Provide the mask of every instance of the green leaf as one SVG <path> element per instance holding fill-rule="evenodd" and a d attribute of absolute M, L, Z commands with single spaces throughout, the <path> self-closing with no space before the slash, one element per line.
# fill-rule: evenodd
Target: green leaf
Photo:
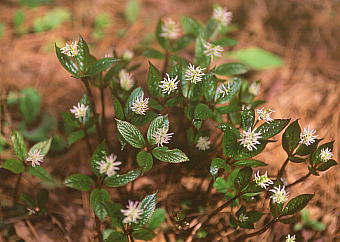
<path fill-rule="evenodd" d="M 41 155 L 45 156 L 49 151 L 51 146 L 52 138 L 50 138 L 47 140 L 39 142 L 33 146 L 31 148 L 29 152 L 33 152 L 35 150 L 39 150 Z"/>
<path fill-rule="evenodd" d="M 238 75 L 243 74 L 248 72 L 248 67 L 243 64 L 239 63 L 226 63 L 219 66 L 215 69 L 215 71 L 217 75 L 230 76 Z"/>
<path fill-rule="evenodd" d="M 255 114 L 254 110 L 243 110 L 241 114 L 241 125 L 244 130 L 248 130 L 253 128 L 255 118 Z"/>
<path fill-rule="evenodd" d="M 188 17 L 184 16 L 182 17 L 181 18 L 181 22 L 185 33 L 187 34 L 191 33 L 195 35 L 196 37 L 199 36 L 202 30 L 202 28 L 199 22 L 198 23 L 195 19 Z"/>
<path fill-rule="evenodd" d="M 163 23 L 161 20 L 159 20 L 156 28 L 156 36 L 157 42 L 161 45 L 163 49 L 165 49 L 169 48 L 169 40 L 161 36 L 162 31 L 162 27 Z"/>
<path fill-rule="evenodd" d="M 149 63 L 149 69 L 147 82 L 148 90 L 151 96 L 156 97 L 160 97 L 164 96 L 162 92 L 160 85 L 162 78 L 161 72 L 150 62 Z"/>
<path fill-rule="evenodd" d="M 148 104 L 150 108 L 157 109 L 155 110 L 162 111 L 163 108 L 161 104 L 160 104 L 154 99 L 150 99 Z"/>
<path fill-rule="evenodd" d="M 219 112 L 217 113 L 223 114 L 227 114 L 235 112 L 241 111 L 241 107 L 232 105 L 229 105 L 225 106 L 220 106 L 215 109 Z"/>
<path fill-rule="evenodd" d="M 187 161 L 189 161 L 189 159 L 186 155 L 185 153 L 178 149 L 175 149 L 171 150 L 166 147 L 157 147 L 152 150 L 152 152 L 153 156 L 159 160 L 162 161 L 172 163 L 179 163 Z"/>
<path fill-rule="evenodd" d="M 81 139 L 85 137 L 85 134 L 83 130 L 76 130 L 78 131 L 74 131 L 69 134 L 67 138 L 68 144 L 71 145 Z"/>
<path fill-rule="evenodd" d="M 77 45 L 78 53 L 74 58 L 76 59 L 78 66 L 81 72 L 84 73 L 86 72 L 88 67 L 90 53 L 89 55 L 89 49 L 87 44 L 84 39 L 80 36 L 80 38 Z"/>
<path fill-rule="evenodd" d="M 295 163 L 301 163 L 305 161 L 307 159 L 304 159 L 299 157 L 289 156 L 289 160 Z"/>
<path fill-rule="evenodd" d="M 204 52 L 205 50 L 204 43 L 205 45 L 206 41 L 200 37 L 199 36 L 196 40 L 195 49 L 195 56 L 194 63 L 199 66 L 205 68 L 209 66 L 211 61 L 211 57 L 206 55 Z"/>
<path fill-rule="evenodd" d="M 66 70 L 74 76 L 78 76 L 78 68 L 75 63 L 71 60 L 71 58 L 61 52 L 61 49 L 55 45 L 56 53 L 57 56 L 60 63 L 61 63 L 65 70 Z"/>
<path fill-rule="evenodd" d="M 258 211 L 249 211 L 244 214 L 248 217 L 247 222 L 254 223 L 258 221 L 263 215 L 263 213 Z"/>
<path fill-rule="evenodd" d="M 34 198 L 29 194 L 25 193 L 21 193 L 20 196 L 20 200 L 24 202 L 25 203 L 27 207 L 34 208 L 36 208 L 36 202 Z"/>
<path fill-rule="evenodd" d="M 233 165 L 237 166 L 252 167 L 258 167 L 265 166 L 269 165 L 261 161 L 252 159 L 247 159 L 249 160 L 240 160 L 233 163 Z"/>
<path fill-rule="evenodd" d="M 290 215 L 294 214 L 298 212 L 304 208 L 313 197 L 315 195 L 311 194 L 302 194 L 290 200 L 285 207 L 282 212 L 281 216 Z"/>
<path fill-rule="evenodd" d="M 80 126 L 79 122 L 71 112 L 63 112 L 62 115 L 63 119 L 65 124 L 69 125 L 69 126 L 78 128 Z"/>
<path fill-rule="evenodd" d="M 149 223 L 148 228 L 153 230 L 154 229 L 158 228 L 165 219 L 165 210 L 160 208 L 156 208 L 151 218 Z"/>
<path fill-rule="evenodd" d="M 155 210 L 157 197 L 157 193 L 155 193 L 145 197 L 141 202 L 141 206 L 140 204 L 141 209 L 143 209 L 143 214 L 141 219 L 139 220 L 138 225 L 144 225 L 149 223 Z"/>
<path fill-rule="evenodd" d="M 45 182 L 52 184 L 56 183 L 55 182 L 54 178 L 52 177 L 48 171 L 43 168 L 44 167 L 39 166 L 31 167 L 32 166 L 28 167 L 28 172 L 32 175 L 39 178 L 40 179 Z"/>
<path fill-rule="evenodd" d="M 141 126 L 151 121 L 159 115 L 154 112 L 150 111 L 146 111 L 145 115 L 140 115 L 134 114 L 131 119 L 131 124 L 138 126 Z M 149 106 L 151 107 L 150 104 Z"/>
<path fill-rule="evenodd" d="M 103 221 L 107 215 L 107 211 L 106 211 L 104 203 L 110 200 L 109 194 L 107 190 L 103 189 L 95 189 L 91 192 L 90 197 L 90 205 L 94 212 L 101 221 Z"/>
<path fill-rule="evenodd" d="M 219 169 L 223 169 L 229 172 L 231 168 L 230 167 L 226 162 L 224 159 L 218 158 L 214 158 L 211 163 L 210 168 L 210 173 L 213 177 L 217 176 L 218 172 Z"/>
<path fill-rule="evenodd" d="M 195 107 L 194 114 L 194 118 L 197 119 L 205 120 L 211 117 L 212 116 L 212 112 L 208 105 L 201 103 L 200 103 Z"/>
<path fill-rule="evenodd" d="M 140 8 L 138 0 L 128 0 L 125 10 L 125 17 L 128 21 L 130 23 L 134 23 L 138 17 Z"/>
<path fill-rule="evenodd" d="M 310 155 L 311 154 L 315 152 L 317 148 L 318 144 L 322 139 L 316 139 L 315 142 L 307 146 L 307 145 L 302 143 L 302 144 L 299 145 L 296 151 L 296 154 L 302 156 Z"/>
<path fill-rule="evenodd" d="M 311 173 L 312 174 L 316 176 L 319 176 L 318 172 L 312 167 L 308 166 L 308 169 Z"/>
<path fill-rule="evenodd" d="M 104 205 L 108 215 L 111 219 L 111 223 L 113 227 L 120 226 L 122 226 L 122 221 L 124 217 L 120 210 L 122 209 L 122 205 L 117 203 L 114 203 L 110 201 L 108 201 L 104 203 Z"/>
<path fill-rule="evenodd" d="M 134 180 L 140 176 L 142 172 L 141 169 L 134 169 L 125 174 L 118 174 L 108 177 L 106 177 L 105 181 L 105 185 L 109 187 L 119 187 L 125 185 Z"/>
<path fill-rule="evenodd" d="M 275 203 L 271 200 L 270 201 L 270 211 L 271 213 L 274 218 L 278 218 L 281 214 L 282 213 L 283 203 L 279 204 Z"/>
<path fill-rule="evenodd" d="M 233 78 L 230 86 L 230 90 L 227 95 L 223 96 L 221 96 L 221 93 L 217 92 L 216 91 L 215 100 L 218 104 L 223 104 L 230 101 L 238 92 L 240 90 L 242 81 L 238 78 Z"/>
<path fill-rule="evenodd" d="M 147 132 L 147 138 L 150 145 L 155 145 L 156 143 L 156 139 L 155 141 L 154 135 L 157 133 L 158 129 L 162 128 L 169 129 L 169 123 L 168 116 L 166 115 L 162 115 L 164 116 L 159 116 L 157 117 L 151 122 Z"/>
<path fill-rule="evenodd" d="M 153 158 L 151 154 L 145 151 L 140 151 L 137 155 L 137 157 L 136 157 L 138 165 L 143 169 L 143 172 L 149 171 L 152 168 L 153 164 Z"/>
<path fill-rule="evenodd" d="M 236 39 L 222 37 L 222 38 L 212 41 L 211 43 L 215 45 L 219 45 L 225 47 L 233 46 L 239 43 L 237 42 L 239 41 L 235 40 Z"/>
<path fill-rule="evenodd" d="M 26 160 L 27 155 L 27 151 L 26 146 L 24 142 L 24 139 L 21 133 L 17 131 L 13 131 L 11 135 L 11 139 L 14 151 L 17 157 L 22 161 Z"/>
<path fill-rule="evenodd" d="M 137 87 L 139 88 L 134 89 L 131 93 L 126 102 L 124 110 L 125 114 L 125 115 L 128 119 L 133 113 L 131 109 L 131 108 L 133 104 L 137 99 L 142 99 L 140 98 L 144 97 L 144 92 L 142 88 L 141 87 Z"/>
<path fill-rule="evenodd" d="M 0 167 L 11 171 L 12 172 L 16 174 L 20 174 L 20 173 L 24 172 L 25 167 L 24 166 L 23 162 L 19 160 L 15 159 L 9 159 L 5 161 Z"/>
<path fill-rule="evenodd" d="M 296 120 L 288 126 L 283 134 L 282 139 L 282 145 L 284 149 L 288 154 L 292 154 L 292 153 L 298 145 L 300 140 L 300 137 L 301 129 L 299 125 L 298 120 Z"/>
<path fill-rule="evenodd" d="M 139 130 L 133 125 L 128 122 L 116 119 L 117 124 L 117 128 L 119 132 L 128 143 L 132 146 L 136 148 L 143 148 L 145 145 L 145 141 L 143 136 Z"/>
<path fill-rule="evenodd" d="M 32 88 L 25 88 L 20 92 L 19 105 L 19 109 L 25 122 L 28 124 L 30 124 L 36 120 L 40 113 L 41 99 L 41 95 L 36 89 Z"/>
<path fill-rule="evenodd" d="M 213 187 L 218 191 L 216 192 L 225 193 L 226 193 L 230 187 L 229 186 L 225 179 L 221 177 L 217 177 L 214 183 L 213 182 Z"/>
<path fill-rule="evenodd" d="M 106 242 L 128 242 L 128 236 L 121 232 L 113 231 L 108 237 L 105 241 Z"/>
<path fill-rule="evenodd" d="M 92 185 L 94 184 L 94 180 L 90 177 L 86 175 L 82 174 L 74 174 L 66 178 L 64 182 L 65 186 L 78 190 L 82 191 L 86 191 L 90 190 Z"/>
<path fill-rule="evenodd" d="M 137 229 L 139 230 L 134 230 L 132 233 L 132 235 L 135 239 L 140 240 L 149 241 L 147 240 L 152 240 L 156 235 L 153 231 L 146 229 Z"/>
<path fill-rule="evenodd" d="M 256 130 L 256 131 L 261 133 L 262 139 L 267 139 L 272 137 L 279 133 L 287 126 L 290 121 L 290 119 L 276 119 L 268 123 L 264 123 L 259 127 Z"/>
<path fill-rule="evenodd" d="M 157 50 L 153 48 L 149 48 L 145 49 L 142 55 L 149 58 L 159 59 L 163 59 L 164 58 L 164 54 Z"/>
<path fill-rule="evenodd" d="M 243 49 L 235 51 L 228 53 L 228 57 L 239 59 L 240 61 L 241 62 L 251 67 L 252 68 L 260 70 L 264 69 L 269 68 L 279 67 L 283 65 L 283 60 L 279 57 L 267 51 L 257 47 L 251 47 L 249 48 Z"/>
<path fill-rule="evenodd" d="M 90 65 L 87 72 L 86 71 L 86 76 L 91 76 L 99 73 L 104 71 L 110 67 L 113 64 L 117 63 L 120 60 L 110 57 L 107 57 L 100 59 L 95 62 L 94 64 Z"/>
<path fill-rule="evenodd" d="M 115 113 L 115 118 L 122 120 L 124 120 L 125 119 L 124 112 L 123 108 L 121 104 L 117 98 L 113 98 L 113 102 Z"/>
<path fill-rule="evenodd" d="M 317 169 L 319 171 L 325 171 L 332 167 L 333 166 L 338 165 L 336 161 L 334 160 L 328 160 L 328 161 L 321 164 Z"/>
<path fill-rule="evenodd" d="M 240 191 L 249 184 L 251 179 L 252 175 L 253 172 L 251 168 L 247 167 L 246 167 L 244 168 L 243 168 L 239 171 L 237 176 L 234 182 L 235 187 Z"/>
<path fill-rule="evenodd" d="M 260 140 L 260 144 L 256 145 L 256 149 L 254 149 L 251 151 L 244 147 L 239 144 L 238 145 L 237 153 L 234 157 L 234 159 L 241 160 L 247 159 L 255 156 L 261 153 L 265 148 L 269 141 L 264 140 Z"/>
<path fill-rule="evenodd" d="M 291 217 L 283 219 L 279 219 L 279 221 L 285 224 L 294 224 L 298 222 L 300 220 L 295 216 L 293 217 Z"/>
<path fill-rule="evenodd" d="M 316 150 L 311 156 L 311 159 L 310 159 L 312 166 L 313 164 L 317 165 L 323 162 L 322 161 L 322 160 L 320 156 L 321 152 L 321 150 L 326 149 L 330 150 L 331 152 L 333 151 L 333 147 L 334 141 L 330 142 L 329 142 L 319 146 Z"/>
<path fill-rule="evenodd" d="M 223 131 L 225 132 L 224 135 L 222 142 L 223 151 L 225 156 L 228 157 L 234 157 L 237 153 L 237 151 L 239 146 L 237 142 L 238 137 L 239 135 L 239 131 L 230 125 L 226 123 L 225 125 L 224 123 Z"/>
<path fill-rule="evenodd" d="M 189 45 L 191 41 L 193 41 L 195 39 L 191 34 L 187 34 L 183 36 L 171 43 L 172 44 L 171 47 L 172 51 L 175 52 L 179 51 L 183 49 Z"/>

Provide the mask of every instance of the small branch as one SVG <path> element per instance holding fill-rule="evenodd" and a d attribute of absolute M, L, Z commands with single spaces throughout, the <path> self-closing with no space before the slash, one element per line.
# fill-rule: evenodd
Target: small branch
<path fill-rule="evenodd" d="M 13 194 L 13 204 L 14 206 L 17 202 L 17 199 L 18 195 L 21 182 L 23 173 L 20 173 L 18 176 L 15 186 Z"/>
<path fill-rule="evenodd" d="M 198 223 L 193 229 L 191 233 L 186 240 L 186 242 L 190 242 L 192 241 L 194 236 L 198 230 L 206 224 L 210 219 L 216 215 L 225 208 L 229 206 L 232 202 L 236 200 L 239 196 L 237 195 L 238 196 L 234 196 L 234 197 L 227 201 L 219 207 L 218 207 L 215 209 L 208 215 L 204 218 L 203 217 L 202 222 Z"/>
<path fill-rule="evenodd" d="M 165 58 L 162 70 L 162 77 L 164 78 L 165 75 L 167 70 L 169 59 L 169 54 L 168 50 L 165 50 Z"/>
<path fill-rule="evenodd" d="M 83 130 L 85 135 L 85 139 L 87 147 L 89 154 L 90 158 L 91 157 L 93 152 L 89 138 L 88 134 L 87 129 L 86 127 L 83 127 Z"/>
<path fill-rule="evenodd" d="M 287 158 L 281 167 L 279 171 L 277 179 L 280 179 L 281 178 L 286 167 L 289 161 L 289 157 L 287 157 Z"/>
<path fill-rule="evenodd" d="M 308 178 L 312 173 L 310 172 L 304 176 L 300 178 L 294 182 L 288 185 L 287 184 L 287 188 L 291 187 L 297 184 L 302 182 Z"/>
<path fill-rule="evenodd" d="M 107 143 L 108 143 L 108 139 L 106 127 L 106 117 L 105 110 L 106 112 L 105 103 L 105 91 L 104 87 L 100 87 L 100 91 L 101 105 L 102 108 L 101 113 L 101 121 L 102 129 L 102 133 Z"/>
<path fill-rule="evenodd" d="M 88 80 L 85 78 L 82 79 L 82 80 L 85 86 L 87 94 L 88 94 L 92 107 L 93 118 L 96 118 L 96 107 L 93 94 L 90 87 Z M 98 136 L 99 134 L 100 140 L 102 140 L 102 133 L 100 129 L 99 122 L 98 120 L 95 120 L 96 129 Z"/>
<path fill-rule="evenodd" d="M 262 228 L 257 231 L 253 232 L 254 233 L 244 234 L 235 239 L 234 241 L 243 241 L 247 238 L 253 237 L 257 235 L 259 235 L 263 233 L 269 229 L 277 220 L 275 219 L 273 219 Z"/>
<path fill-rule="evenodd" d="M 96 215 L 94 215 L 95 217 L 96 228 L 98 241 L 101 242 L 103 242 L 101 228 L 101 223 L 99 219 Z"/>

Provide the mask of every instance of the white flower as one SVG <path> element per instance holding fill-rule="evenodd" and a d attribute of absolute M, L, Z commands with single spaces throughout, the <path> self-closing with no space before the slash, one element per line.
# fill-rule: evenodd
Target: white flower
<path fill-rule="evenodd" d="M 119 73 L 119 79 L 120 85 L 123 90 L 128 91 L 134 86 L 134 79 L 133 79 L 131 74 L 129 73 L 124 69 L 122 69 Z"/>
<path fill-rule="evenodd" d="M 259 171 L 257 171 L 256 175 L 255 173 L 255 178 L 254 180 L 256 184 L 265 189 L 271 184 L 273 184 L 273 181 L 268 178 L 267 171 L 266 171 L 264 175 L 260 175 Z"/>
<path fill-rule="evenodd" d="M 296 240 L 295 235 L 291 236 L 289 233 L 286 237 L 286 238 L 285 242 L 295 242 Z"/>
<path fill-rule="evenodd" d="M 68 56 L 72 57 L 77 55 L 78 53 L 78 48 L 77 43 L 78 45 L 77 41 L 73 41 L 75 42 L 71 42 L 71 44 L 66 43 L 66 46 L 62 48 L 61 49 L 61 53 L 66 54 Z"/>
<path fill-rule="evenodd" d="M 311 130 L 309 126 L 306 128 L 304 128 L 303 132 L 300 133 L 300 139 L 299 143 L 304 144 L 307 146 L 308 146 L 315 142 L 315 140 L 318 135 L 313 135 L 317 132 L 313 129 Z"/>
<path fill-rule="evenodd" d="M 158 129 L 157 130 L 154 134 L 153 137 L 155 139 L 157 146 L 163 146 L 163 144 L 168 144 L 171 138 L 174 133 L 166 133 L 168 132 L 168 128 L 164 127 Z"/>
<path fill-rule="evenodd" d="M 217 89 L 217 93 L 222 95 L 223 98 L 224 96 L 229 94 L 231 90 L 230 82 L 227 82 L 227 87 L 224 83 L 220 85 L 219 86 Z"/>
<path fill-rule="evenodd" d="M 333 155 L 330 149 L 328 148 L 324 149 L 322 149 L 320 153 L 320 158 L 323 162 L 327 162 L 328 160 L 332 159 Z"/>
<path fill-rule="evenodd" d="M 227 26 L 231 23 L 232 19 L 232 12 L 226 10 L 228 9 L 224 8 L 223 8 L 219 6 L 213 10 L 213 13 L 212 18 L 214 19 L 223 26 Z"/>
<path fill-rule="evenodd" d="M 249 93 L 255 96 L 257 96 L 259 93 L 261 85 L 260 82 L 255 82 L 251 83 L 251 84 L 248 89 Z"/>
<path fill-rule="evenodd" d="M 144 100 L 144 94 L 139 97 L 132 103 L 131 110 L 137 114 L 141 115 L 145 115 L 145 113 L 148 109 L 148 102 L 149 98 L 145 98 Z"/>
<path fill-rule="evenodd" d="M 241 213 L 238 219 L 240 222 L 244 222 L 249 219 L 248 218 L 248 217 L 242 213 Z"/>
<path fill-rule="evenodd" d="M 112 154 L 108 156 L 106 156 L 105 160 L 103 160 L 98 163 L 99 169 L 99 173 L 102 174 L 106 174 L 107 176 L 111 176 L 116 174 L 116 170 L 117 171 L 120 169 L 119 166 L 120 165 L 123 163 L 119 161 L 116 161 L 117 158 L 118 157 Z"/>
<path fill-rule="evenodd" d="M 270 115 L 274 112 L 275 112 L 274 110 L 261 108 L 262 109 L 256 109 L 257 113 L 259 116 L 258 115 L 258 120 L 264 120 L 268 123 L 272 121 L 273 121 L 273 120 Z"/>
<path fill-rule="evenodd" d="M 249 129 L 250 130 L 244 130 L 241 134 L 241 138 L 238 140 L 242 146 L 246 148 L 250 151 L 254 150 L 252 149 L 257 149 L 256 145 L 261 143 L 257 140 L 259 139 L 263 138 L 262 137 L 260 132 L 254 132 L 257 130 L 253 130 Z"/>
<path fill-rule="evenodd" d="M 206 55 L 209 56 L 213 59 L 215 57 L 222 57 L 222 53 L 224 50 L 221 46 L 217 45 L 212 45 L 211 43 L 207 42 L 205 42 L 204 45 L 205 50 L 202 52 Z"/>
<path fill-rule="evenodd" d="M 125 50 L 122 56 L 123 59 L 128 61 L 132 59 L 134 56 L 134 52 L 130 50 Z"/>
<path fill-rule="evenodd" d="M 177 39 L 180 34 L 180 30 L 181 31 L 179 26 L 175 21 L 170 18 L 164 20 L 162 25 L 161 28 L 161 32 L 160 36 L 164 37 L 164 38 L 172 40 Z"/>
<path fill-rule="evenodd" d="M 202 81 L 202 76 L 204 76 L 203 70 L 207 69 L 205 68 L 200 68 L 198 65 L 195 69 L 195 66 L 191 64 L 189 64 L 188 68 L 185 73 L 185 76 L 186 80 L 190 81 L 190 82 L 195 84 Z"/>
<path fill-rule="evenodd" d="M 45 156 L 40 153 L 42 151 L 38 149 L 33 149 L 35 150 L 31 150 L 28 152 L 28 156 L 26 160 L 27 161 L 31 161 L 32 163 L 32 167 L 35 167 L 37 165 L 39 166 L 43 161 L 44 157 Z"/>
<path fill-rule="evenodd" d="M 210 148 L 211 142 L 209 139 L 209 137 L 199 137 L 199 138 L 196 145 L 197 148 L 202 151 L 208 150 Z"/>
<path fill-rule="evenodd" d="M 74 114 L 75 118 L 79 119 L 81 121 L 85 118 L 87 113 L 88 107 L 87 105 L 82 104 L 78 103 L 77 106 L 73 106 L 73 107 L 74 108 L 70 109 L 70 112 Z"/>
<path fill-rule="evenodd" d="M 174 91 L 178 88 L 177 86 L 179 82 L 178 77 L 178 76 L 173 77 L 175 78 L 170 78 L 170 77 L 167 72 L 166 74 L 167 78 L 166 76 L 161 82 L 161 86 L 160 84 L 159 87 L 162 88 L 162 92 L 165 93 L 169 94 Z"/>
<path fill-rule="evenodd" d="M 285 186 L 282 186 L 282 189 L 280 184 L 279 187 L 274 187 L 274 189 L 270 189 L 269 191 L 273 192 L 273 195 L 270 196 L 271 199 L 273 199 L 273 202 L 279 204 L 286 202 L 288 199 L 288 192 L 285 191 Z"/>
<path fill-rule="evenodd" d="M 132 223 L 130 222 L 136 223 L 138 219 L 141 219 L 144 212 L 142 208 L 141 209 L 141 205 L 138 201 L 134 202 L 129 200 L 128 203 L 129 204 L 125 207 L 128 209 L 122 209 L 120 210 L 123 214 L 126 217 L 123 219 L 123 223 Z"/>

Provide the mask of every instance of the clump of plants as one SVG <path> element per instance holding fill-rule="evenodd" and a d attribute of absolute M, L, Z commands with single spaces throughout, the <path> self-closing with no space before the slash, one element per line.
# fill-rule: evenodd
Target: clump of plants
<path fill-rule="evenodd" d="M 88 164 L 91 174 L 72 173 L 62 182 L 66 187 L 90 194 L 88 198 L 95 217 L 96 241 L 117 241 L 152 240 L 161 229 L 165 233 L 174 230 L 178 241 L 215 241 L 227 238 L 233 241 L 240 241 L 262 234 L 277 223 L 297 223 L 300 211 L 313 199 L 314 194 L 301 194 L 295 197 L 289 195 L 296 184 L 302 183 L 311 176 L 317 176 L 337 164 L 333 157 L 333 142 L 324 142 L 311 127 L 300 127 L 298 120 L 273 118 L 281 113 L 264 106 L 266 102 L 256 99 L 260 86 L 260 81 L 250 82 L 244 78 L 249 69 L 246 64 L 231 62 L 216 65 L 216 60 L 224 57 L 226 49 L 238 42 L 228 37 L 232 14 L 220 6 L 215 6 L 211 17 L 205 25 L 189 17 L 182 17 L 181 24 L 171 19 L 163 19 L 158 22 L 155 34 L 160 50 L 148 47 L 139 53 L 151 59 L 160 59 L 164 62 L 159 69 L 150 61 L 146 81 L 138 83 L 132 73 L 139 66 L 134 64 L 134 53 L 128 50 L 121 56 L 114 52 L 113 57 L 95 58 L 83 37 L 61 48 L 56 46 L 56 54 L 60 63 L 85 90 L 83 97 L 72 107 L 66 107 L 62 115 L 68 143 L 85 142 L 84 151 L 88 153 Z M 51 139 L 39 142 L 28 149 L 22 134 L 14 130 L 10 138 L 13 158 L 5 160 L 1 166 L 17 174 L 19 178 L 14 190 L 14 204 L 18 203 L 17 197 L 20 185 L 20 178 L 27 172 L 50 184 L 56 181 L 45 168 L 49 165 L 47 155 L 51 145 Z M 180 182 L 180 178 L 187 177 L 196 173 L 202 181 L 210 181 L 207 189 L 200 186 L 188 197 L 176 198 L 177 204 L 170 209 L 165 204 L 173 202 L 170 195 L 160 189 Z M 280 142 L 287 156 L 276 173 L 264 162 L 255 158 L 274 142 Z M 24 192 L 20 199 L 33 217 L 47 213 L 46 204 L 48 194 L 47 190 L 42 190 L 35 197 Z M 160 172 L 167 183 L 156 187 L 134 190 L 134 186 L 141 177 L 152 176 Z M 306 174 L 292 183 L 286 183 L 286 168 L 294 163 L 306 164 Z M 301 234 L 283 234 L 280 240 L 290 242 L 298 240 Z M 223 226 L 215 226 L 213 221 L 224 210 L 229 211 L 223 217 Z M 157 200 L 158 194 L 167 194 L 158 209 Z M 114 108 L 114 117 L 107 118 L 107 107 Z M 282 132 L 282 140 L 277 136 Z"/>

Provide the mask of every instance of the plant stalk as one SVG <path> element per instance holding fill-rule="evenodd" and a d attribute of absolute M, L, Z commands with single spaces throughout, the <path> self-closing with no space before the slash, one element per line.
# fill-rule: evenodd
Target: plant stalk
<path fill-rule="evenodd" d="M 297 184 L 302 182 L 308 178 L 312 173 L 310 172 L 304 176 L 300 178 L 294 182 L 288 185 L 287 184 L 287 188 L 291 187 Z"/>
<path fill-rule="evenodd" d="M 277 178 L 280 179 L 281 178 L 286 167 L 289 161 L 289 157 L 287 157 L 287 158 L 281 167 L 278 173 L 278 174 Z"/>
<path fill-rule="evenodd" d="M 21 182 L 23 173 L 20 173 L 18 176 L 15 186 L 12 198 L 13 198 L 13 204 L 14 206 L 17 202 L 17 199 L 18 195 Z"/>

